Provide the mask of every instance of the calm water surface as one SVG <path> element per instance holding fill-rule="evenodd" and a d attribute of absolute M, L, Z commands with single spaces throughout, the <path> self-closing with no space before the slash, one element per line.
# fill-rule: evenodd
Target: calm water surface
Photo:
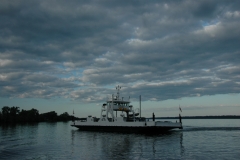
<path fill-rule="evenodd" d="M 239 159 L 240 155 L 240 119 L 232 120 L 222 119 L 220 120 L 183 120 L 184 128 L 183 130 L 175 130 L 166 134 L 153 135 L 139 134 L 108 133 L 102 132 L 93 132 L 81 131 L 70 126 L 70 122 L 65 123 L 61 122 L 53 123 L 41 123 L 30 125 L 0 126 L 0 159 Z"/>

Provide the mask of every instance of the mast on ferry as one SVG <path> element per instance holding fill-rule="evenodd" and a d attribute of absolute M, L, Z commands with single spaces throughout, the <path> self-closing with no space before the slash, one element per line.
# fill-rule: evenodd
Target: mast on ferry
<path fill-rule="evenodd" d="M 122 87 L 118 85 L 116 88 L 117 92 L 117 100 L 119 100 L 120 94 L 120 92 L 119 92 L 121 88 Z"/>

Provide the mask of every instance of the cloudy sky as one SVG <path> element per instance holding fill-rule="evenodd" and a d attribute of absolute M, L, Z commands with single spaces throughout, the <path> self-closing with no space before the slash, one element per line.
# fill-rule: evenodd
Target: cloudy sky
<path fill-rule="evenodd" d="M 86 1 L 76 0 L 0 0 L 0 106 L 18 106 L 22 109 L 37 108 L 41 113 L 55 110 L 60 114 L 66 111 L 72 113 L 73 108 L 76 116 L 83 117 L 89 114 L 100 116 L 100 105 L 112 94 L 116 94 L 116 85 L 122 86 L 121 97 L 130 98 L 135 108 L 139 107 L 138 96 L 142 95 L 142 115 L 149 117 L 154 111 L 156 116 L 178 116 L 178 108 L 180 104 L 183 116 L 198 115 L 213 115 L 234 114 L 240 115 L 240 1 L 210 0 L 195 1 L 189 0 L 163 1 L 124 0 L 120 1 L 106 0 L 90 0 Z"/>

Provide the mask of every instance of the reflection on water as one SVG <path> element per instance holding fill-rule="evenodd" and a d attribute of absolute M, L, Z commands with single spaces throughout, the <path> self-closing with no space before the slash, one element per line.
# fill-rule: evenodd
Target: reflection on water
<path fill-rule="evenodd" d="M 55 123 L 43 123 L 23 125 L 7 126 L 0 126 L 0 159 L 82 159 L 204 159 L 238 159 L 240 147 L 239 143 L 240 135 L 239 121 L 234 120 L 226 123 L 231 125 L 216 124 L 216 126 L 212 126 L 201 124 L 201 127 L 186 125 L 183 130 L 177 130 L 162 134 L 151 135 L 145 134 L 131 134 L 117 133 L 99 132 L 81 131 L 70 126 L 70 123 L 65 123 L 61 122 Z M 193 119 L 189 122 L 193 123 Z M 231 143 L 231 145 L 225 145 Z"/>
<path fill-rule="evenodd" d="M 150 158 L 148 157 L 156 158 L 160 158 L 164 152 L 166 155 L 175 155 L 170 152 L 175 152 L 180 156 L 184 155 L 183 137 L 183 133 L 180 131 L 176 131 L 163 134 L 152 135 L 142 134 L 128 134 L 120 133 L 98 132 L 84 131 L 76 130 L 72 130 L 72 146 L 77 142 L 81 143 L 80 151 L 88 158 L 95 158 L 90 156 L 94 154 L 97 157 L 105 158 L 110 159 L 129 159 Z M 94 149 L 94 153 L 88 153 L 87 147 L 92 152 Z M 72 152 L 76 152 L 73 149 Z M 74 149 L 75 147 L 71 148 Z"/>
<path fill-rule="evenodd" d="M 185 156 L 184 155 L 184 151 L 183 140 L 183 133 L 181 131 L 180 136 L 180 143 L 181 157 Z"/>
<path fill-rule="evenodd" d="M 36 144 L 35 137 L 37 131 L 38 125 L 36 124 L 28 124 L 24 125 L 5 125 L 1 126 L 0 131 L 0 152 L 1 158 L 4 157 L 8 157 L 9 159 L 13 159 L 17 157 L 20 157 L 23 153 L 21 152 L 28 152 L 29 148 L 29 146 Z M 21 148 L 21 150 L 16 149 L 18 148 Z"/>
<path fill-rule="evenodd" d="M 101 140 L 102 147 L 101 149 L 104 154 L 107 155 L 108 158 L 114 159 L 114 157 L 118 157 L 119 159 L 123 159 L 125 157 L 129 157 L 129 153 L 131 148 L 132 148 L 134 141 L 133 143 L 133 139 L 129 138 L 129 136 L 120 134 L 122 135 L 105 134 Z"/>

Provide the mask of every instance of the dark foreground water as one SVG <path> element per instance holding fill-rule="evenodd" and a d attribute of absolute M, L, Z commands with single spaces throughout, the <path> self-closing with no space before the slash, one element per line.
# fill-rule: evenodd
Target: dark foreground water
<path fill-rule="evenodd" d="M 226 120 L 183 120 L 184 128 L 183 130 L 177 130 L 166 134 L 154 135 L 129 134 L 117 133 L 91 132 L 81 131 L 70 126 L 70 122 L 64 123 L 60 122 L 56 123 L 40 123 L 32 125 L 20 125 L 4 127 L 0 125 L 0 159 L 90 159 L 88 160 L 95 159 L 240 159 L 240 119 L 234 120 L 224 119 Z"/>

